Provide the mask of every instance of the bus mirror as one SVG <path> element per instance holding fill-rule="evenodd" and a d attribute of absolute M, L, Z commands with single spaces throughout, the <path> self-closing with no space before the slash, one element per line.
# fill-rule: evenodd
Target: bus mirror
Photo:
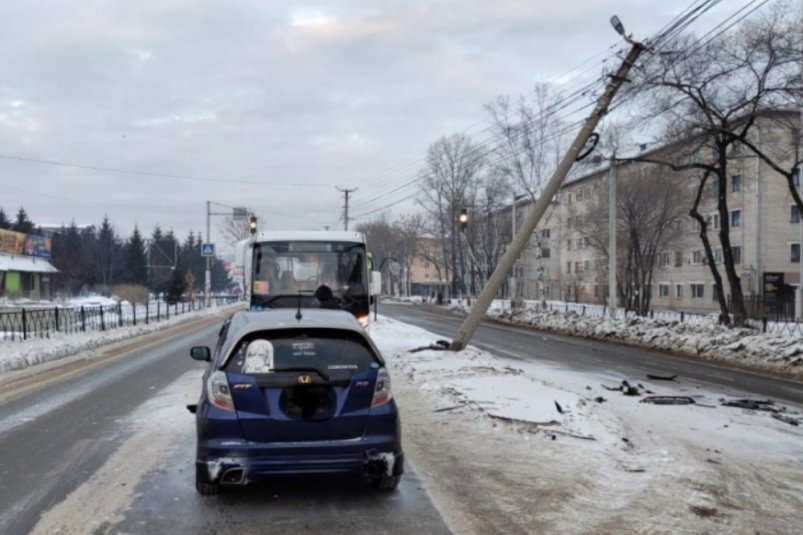
<path fill-rule="evenodd" d="M 371 271 L 370 290 L 370 295 L 378 295 L 381 293 L 382 281 L 382 276 L 380 271 Z"/>

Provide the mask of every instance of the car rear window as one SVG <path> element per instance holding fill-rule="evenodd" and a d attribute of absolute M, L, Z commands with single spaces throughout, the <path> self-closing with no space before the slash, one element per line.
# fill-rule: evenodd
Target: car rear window
<path fill-rule="evenodd" d="M 301 332 L 284 331 L 253 334 L 240 342 L 225 367 L 226 371 L 244 374 L 263 374 L 280 372 L 284 370 L 314 369 L 330 377 L 343 377 L 378 368 L 382 365 L 371 348 L 360 335 L 344 331 L 329 331 Z"/>

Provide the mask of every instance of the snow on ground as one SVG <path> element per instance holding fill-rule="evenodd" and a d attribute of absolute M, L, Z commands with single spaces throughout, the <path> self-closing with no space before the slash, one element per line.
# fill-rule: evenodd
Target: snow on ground
<path fill-rule="evenodd" d="M 794 329 L 763 333 L 753 328 L 729 328 L 718 324 L 712 319 L 680 322 L 679 318 L 666 314 L 653 318 L 632 316 L 611 318 L 600 313 L 604 307 L 575 305 L 553 302 L 551 308 L 543 309 L 537 302 L 527 302 L 526 308 L 510 309 L 509 301 L 495 300 L 487 313 L 487 317 L 507 323 L 531 326 L 535 328 L 580 337 L 619 342 L 646 348 L 673 352 L 707 360 L 719 361 L 742 367 L 778 373 L 803 380 L 803 337 Z M 464 300 L 448 307 L 455 313 L 465 313 L 470 307 Z M 588 314 L 581 313 L 584 308 Z"/>
<path fill-rule="evenodd" d="M 797 532 L 797 516 L 803 505 L 803 429 L 771 418 L 769 413 L 719 406 L 725 393 L 705 390 L 683 383 L 626 378 L 657 395 L 690 396 L 694 405 L 654 405 L 640 402 L 641 398 L 603 389 L 602 384 L 617 386 L 623 377 L 570 371 L 543 364 L 504 360 L 472 347 L 459 353 L 431 350 L 410 353 L 410 349 L 431 344 L 436 336 L 421 329 L 381 317 L 370 331 L 389 364 L 405 426 L 405 444 L 412 452 L 427 452 L 414 459 L 453 530 L 479 533 L 492 528 L 489 518 L 506 518 L 508 532 L 627 533 L 711 533 Z M 801 407 L 788 407 L 789 414 L 803 422 Z"/>

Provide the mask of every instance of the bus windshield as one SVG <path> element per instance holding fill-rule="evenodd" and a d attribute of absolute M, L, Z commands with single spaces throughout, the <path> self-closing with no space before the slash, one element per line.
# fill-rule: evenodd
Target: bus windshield
<path fill-rule="evenodd" d="M 319 241 L 271 241 L 255 243 L 254 249 L 251 292 L 252 304 L 276 306 L 295 306 L 295 300 L 279 299 L 283 297 L 305 297 L 304 306 L 309 305 L 309 300 L 317 288 L 323 285 L 328 286 L 336 297 L 343 298 L 350 303 L 355 300 L 367 300 L 368 289 L 365 247 L 363 243 Z"/>

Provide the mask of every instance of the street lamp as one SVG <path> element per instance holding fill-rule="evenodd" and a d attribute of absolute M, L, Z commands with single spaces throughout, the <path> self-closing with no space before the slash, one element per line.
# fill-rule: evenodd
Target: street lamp
<path fill-rule="evenodd" d="M 469 218 L 468 212 L 466 208 L 462 208 L 458 218 L 461 227 L 461 231 L 465 231 L 467 227 L 467 225 Z"/>

